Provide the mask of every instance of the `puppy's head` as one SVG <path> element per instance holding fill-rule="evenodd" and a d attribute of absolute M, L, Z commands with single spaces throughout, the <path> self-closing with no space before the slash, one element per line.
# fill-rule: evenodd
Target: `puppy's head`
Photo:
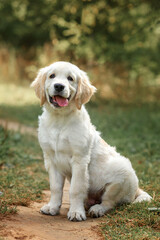
<path fill-rule="evenodd" d="M 76 66 L 70 63 L 66 62 L 55 62 L 49 66 L 41 69 L 40 70 L 36 78 L 31 85 L 35 90 L 37 97 L 40 98 L 41 104 L 42 105 L 47 101 L 52 108 L 58 109 L 69 106 L 71 103 L 75 105 L 80 110 L 82 105 L 88 102 L 95 91 L 97 89 L 91 85 L 88 78 L 86 73 L 81 70 Z"/>

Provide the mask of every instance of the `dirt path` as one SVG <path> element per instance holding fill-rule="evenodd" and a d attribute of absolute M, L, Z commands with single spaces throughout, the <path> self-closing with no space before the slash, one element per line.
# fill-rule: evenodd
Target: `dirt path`
<path fill-rule="evenodd" d="M 2 236 L 6 240 L 11 240 L 15 239 L 24 240 L 70 240 L 102 240 L 103 238 L 101 234 L 98 226 L 103 220 L 103 218 L 97 219 L 89 218 L 85 221 L 81 222 L 70 222 L 67 218 L 67 213 L 69 209 L 69 198 L 68 194 L 69 190 L 69 184 L 70 183 L 66 182 L 64 187 L 63 202 L 60 214 L 59 216 L 49 216 L 40 214 L 39 209 L 45 204 L 49 201 L 50 191 L 45 191 L 44 194 L 45 194 L 44 201 L 39 203 L 35 202 L 30 205 L 30 207 L 18 207 L 18 214 L 13 215 L 0 219 L 0 240 Z M 20 131 L 22 133 L 26 132 L 33 135 L 37 135 L 36 130 L 33 128 L 27 127 L 18 123 L 11 122 L 7 122 L 4 120 L 0 120 L 0 124 L 10 130 Z"/>
<path fill-rule="evenodd" d="M 62 205 L 61 211 L 59 216 L 51 216 L 43 215 L 39 213 L 40 207 L 49 200 L 50 193 L 47 191 L 44 192 L 47 197 L 44 198 L 45 202 L 38 203 L 34 203 L 29 207 L 18 207 L 18 214 L 10 216 L 6 218 L 2 219 L 1 224 L 2 226 L 0 230 L 0 236 L 1 236 L 8 240 L 18 239 L 21 240 L 27 240 L 31 239 L 36 240 L 102 240 L 103 238 L 100 233 L 98 225 L 103 219 L 96 219 L 88 218 L 87 221 L 81 222 L 70 222 L 66 217 L 69 207 L 69 201 L 68 194 L 69 184 L 67 181 L 64 188 L 63 204 Z"/>

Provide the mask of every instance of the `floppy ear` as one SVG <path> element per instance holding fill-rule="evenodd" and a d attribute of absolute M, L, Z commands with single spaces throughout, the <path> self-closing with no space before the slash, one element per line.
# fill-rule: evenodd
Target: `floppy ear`
<path fill-rule="evenodd" d="M 47 67 L 40 69 L 37 76 L 33 82 L 31 83 L 31 87 L 33 87 L 37 96 L 40 100 L 41 101 L 40 104 L 42 106 L 46 100 L 45 89 L 44 89 L 46 77 L 47 71 Z"/>
<path fill-rule="evenodd" d="M 78 87 L 77 92 L 75 98 L 76 107 L 80 110 L 82 105 L 82 104 L 86 104 L 90 99 L 92 95 L 93 95 L 96 90 L 96 88 L 90 84 L 89 79 L 86 73 L 82 71 L 81 70 L 81 74 L 79 78 Z"/>

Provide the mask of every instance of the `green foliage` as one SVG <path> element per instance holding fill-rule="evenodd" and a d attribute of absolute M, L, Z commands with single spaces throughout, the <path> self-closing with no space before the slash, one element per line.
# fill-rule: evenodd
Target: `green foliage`
<path fill-rule="evenodd" d="M 60 1 L 56 0 L 52 1 L 48 0 L 33 1 L 29 0 L 22 1 L 18 0 L 6 0 L 0 2 L 0 41 L 7 43 L 12 46 L 25 51 L 26 58 L 30 53 L 33 57 L 36 51 L 34 46 L 42 46 L 46 43 L 51 43 L 56 52 L 68 54 L 71 60 L 79 58 L 87 59 L 86 61 L 93 59 L 100 63 L 111 62 L 124 63 L 125 67 L 130 69 L 129 78 L 131 83 L 143 76 L 147 77 L 148 81 L 152 84 L 151 80 L 155 75 L 159 74 L 159 68 L 160 60 L 159 56 L 160 46 L 160 26 L 159 22 L 160 4 L 159 0 L 150 1 L 146 0 L 142 1 L 125 0 L 117 1 L 101 0 L 97 1 L 93 0 L 81 0 L 69 1 L 71 0 Z M 32 54 L 27 50 L 32 49 Z"/>
<path fill-rule="evenodd" d="M 103 98 L 118 98 L 125 102 L 137 102 L 156 101 L 160 99 L 160 76 L 159 71 L 160 59 L 159 55 L 160 49 L 160 2 L 157 0 L 152 1 L 146 0 L 137 1 L 117 0 L 112 1 L 108 0 L 78 0 L 72 1 L 44 0 L 36 1 L 26 0 L 22 1 L 18 0 L 6 0 L 0 2 L 0 63 L 1 81 L 24 82 L 24 80 L 33 80 L 39 68 L 48 64 L 54 61 L 61 60 L 70 61 L 78 65 L 88 72 L 91 78 L 100 91 L 99 92 Z"/>

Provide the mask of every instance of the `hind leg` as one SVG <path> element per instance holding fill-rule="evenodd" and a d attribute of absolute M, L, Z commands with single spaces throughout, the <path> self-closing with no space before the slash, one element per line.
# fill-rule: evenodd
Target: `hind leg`
<path fill-rule="evenodd" d="M 97 204 L 91 207 L 88 212 L 91 217 L 100 217 L 104 215 L 107 212 L 114 208 L 118 201 L 119 202 L 121 200 L 123 192 L 122 189 L 122 184 L 118 183 L 112 183 L 108 186 L 107 186 L 105 191 L 102 197 L 102 202 L 101 204 Z"/>

